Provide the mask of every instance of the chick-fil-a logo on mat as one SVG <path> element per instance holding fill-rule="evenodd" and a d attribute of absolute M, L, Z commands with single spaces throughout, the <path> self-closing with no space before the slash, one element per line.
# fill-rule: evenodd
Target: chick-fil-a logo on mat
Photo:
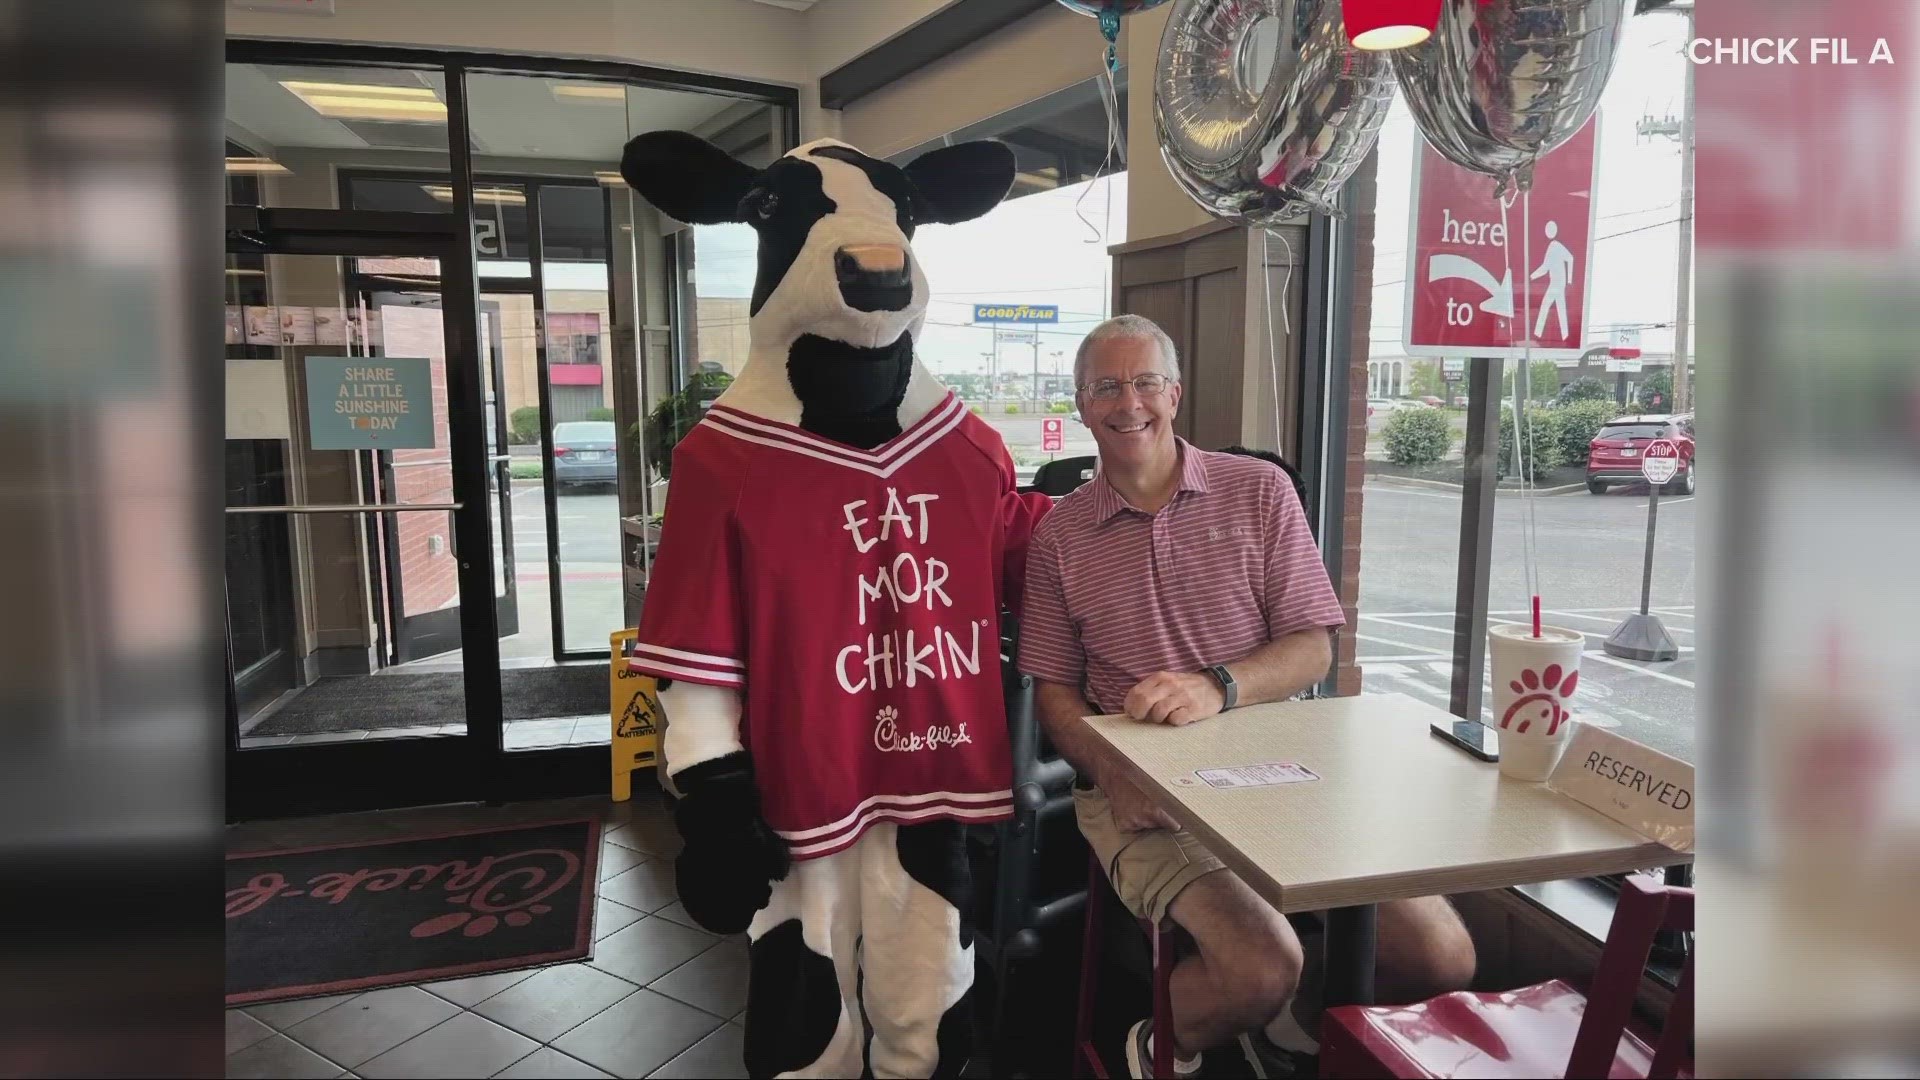
<path fill-rule="evenodd" d="M 436 885 L 456 909 L 431 916 L 410 928 L 412 938 L 428 938 L 459 929 L 466 937 L 482 937 L 504 926 L 522 927 L 553 909 L 543 901 L 576 880 L 582 871 L 580 855 L 564 849 L 540 848 L 474 860 L 324 873 L 308 879 L 298 888 L 278 872 L 261 873 L 226 894 L 226 919 L 244 916 L 273 901 L 296 900 L 341 904 L 358 891 L 378 893 L 402 889 L 420 891 Z"/>
<path fill-rule="evenodd" d="M 1504 729 L 1511 727 L 1519 733 L 1527 733 L 1536 720 L 1547 724 L 1546 735 L 1553 736 L 1570 716 L 1570 709 L 1563 703 L 1573 695 L 1579 674 L 1577 670 L 1564 672 L 1559 664 L 1550 664 L 1540 673 L 1528 667 L 1522 671 L 1519 679 L 1509 681 L 1510 689 L 1519 696 L 1507 709 L 1499 725 Z"/>

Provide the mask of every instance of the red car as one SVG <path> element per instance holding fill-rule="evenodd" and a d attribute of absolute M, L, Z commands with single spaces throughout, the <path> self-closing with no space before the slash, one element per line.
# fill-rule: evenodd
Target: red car
<path fill-rule="evenodd" d="M 1604 494 L 1612 484 L 1645 484 L 1640 467 L 1646 445 L 1658 439 L 1672 440 L 1679 449 L 1680 463 L 1674 478 L 1662 489 L 1665 494 L 1692 495 L 1696 489 L 1695 444 L 1692 414 L 1678 415 L 1648 415 L 1620 417 L 1605 424 L 1590 443 L 1586 477 L 1588 490 L 1595 495 Z"/>

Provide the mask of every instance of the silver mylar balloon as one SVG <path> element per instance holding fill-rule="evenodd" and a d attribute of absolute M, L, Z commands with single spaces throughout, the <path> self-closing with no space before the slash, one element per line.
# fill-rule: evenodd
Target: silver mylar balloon
<path fill-rule="evenodd" d="M 1611 73 L 1634 0 L 1444 0 L 1437 29 L 1425 43 L 1391 52 L 1391 66 L 1419 129 L 1439 154 L 1462 167 L 1502 178 L 1502 190 L 1510 184 L 1529 187 L 1533 163 L 1575 134 L 1592 117 Z"/>
<path fill-rule="evenodd" d="M 1121 16 L 1126 16 L 1158 6 L 1167 0 L 1056 0 L 1063 6 L 1083 14 L 1098 17 L 1104 10 L 1111 9 Z"/>
<path fill-rule="evenodd" d="M 1338 191 L 1373 146 L 1392 99 L 1393 83 L 1386 57 L 1350 46 L 1337 0 L 1176 0 L 1161 42 L 1155 86 L 1155 127 L 1165 163 L 1180 186 L 1211 214 L 1262 227 L 1310 210 L 1333 214 Z"/>

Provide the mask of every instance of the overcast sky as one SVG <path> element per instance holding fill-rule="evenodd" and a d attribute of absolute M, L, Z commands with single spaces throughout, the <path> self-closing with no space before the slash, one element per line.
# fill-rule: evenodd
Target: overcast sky
<path fill-rule="evenodd" d="M 972 303 L 1054 304 L 1062 310 L 1058 326 L 1039 326 L 1042 370 L 1068 366 L 1081 335 L 1105 315 L 1110 265 L 1107 246 L 1125 241 L 1125 174 L 1010 201 L 976 222 L 921 228 L 913 243 L 934 291 L 920 352 L 937 372 L 983 371 L 994 342 L 990 329 L 971 325 Z M 1644 115 L 1678 115 L 1683 102 L 1685 20 L 1668 14 L 1635 17 L 1603 102 L 1599 142 L 1600 162 L 1588 344 L 1603 343 L 1614 325 L 1643 325 L 1642 348 L 1649 353 L 1671 352 L 1670 324 L 1673 317 L 1679 183 L 1679 148 L 1674 138 L 1637 136 L 1636 125 Z M 1397 99 L 1381 134 L 1372 355 L 1400 355 L 1411 164 L 1419 136 L 1403 103 Z M 697 234 L 696 285 L 701 295 L 749 296 L 754 274 L 754 234 L 745 226 L 702 227 Z M 1031 371 L 1034 350 L 1028 345 L 1002 345 L 1002 367 Z"/>

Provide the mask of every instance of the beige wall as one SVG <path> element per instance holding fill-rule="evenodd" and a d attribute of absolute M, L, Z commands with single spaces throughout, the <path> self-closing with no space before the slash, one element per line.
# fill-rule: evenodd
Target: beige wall
<path fill-rule="evenodd" d="M 1173 5 L 1164 5 L 1122 20 L 1122 39 L 1129 55 L 1143 60 L 1128 67 L 1128 114 L 1127 118 L 1128 172 L 1127 236 L 1132 241 L 1176 234 L 1209 223 L 1211 217 L 1175 185 L 1159 154 L 1153 115 L 1153 86 L 1156 66 L 1147 59 L 1156 56 L 1160 40 Z"/>
<path fill-rule="evenodd" d="M 1094 20 L 1051 4 L 975 44 L 962 49 L 850 105 L 842 114 L 842 138 L 875 156 L 888 156 L 978 121 L 1097 76 L 1104 65 L 1104 44 Z"/>

